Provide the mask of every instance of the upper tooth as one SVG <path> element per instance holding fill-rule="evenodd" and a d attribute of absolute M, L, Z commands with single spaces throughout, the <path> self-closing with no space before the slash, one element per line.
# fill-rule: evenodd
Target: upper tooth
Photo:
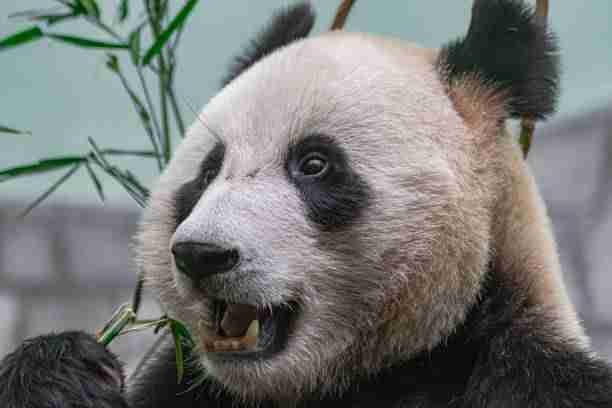
<path fill-rule="evenodd" d="M 228 303 L 220 323 L 220 325 L 226 337 L 240 337 L 244 335 L 251 321 L 257 318 L 254 306 L 239 304 L 234 304 Z"/>

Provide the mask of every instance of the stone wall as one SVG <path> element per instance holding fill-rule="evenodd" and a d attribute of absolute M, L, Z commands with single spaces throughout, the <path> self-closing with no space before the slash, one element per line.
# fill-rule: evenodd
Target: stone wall
<path fill-rule="evenodd" d="M 42 207 L 20 222 L 13 216 L 20 210 L 18 205 L 5 206 L 0 213 L 0 357 L 5 354 L 25 338 L 53 331 L 79 329 L 94 332 L 101 328 L 117 306 L 131 299 L 136 273 L 131 263 L 130 248 L 138 217 L 136 213 L 98 208 L 52 207 Z M 130 369 L 153 341 L 152 335 L 132 334 L 115 340 L 112 347 L 122 358 Z M 142 308 L 142 317 L 158 317 L 161 313 L 155 301 L 150 296 L 145 298 Z"/>
<path fill-rule="evenodd" d="M 14 215 L 20 205 L 3 203 L 0 212 L 0 357 L 25 338 L 42 333 L 72 329 L 96 330 L 105 322 L 116 306 L 130 299 L 136 275 L 130 260 L 130 247 L 138 216 L 126 211 L 95 208 L 41 207 L 24 221 L 17 222 Z M 529 161 L 533 167 L 552 216 L 568 286 L 596 350 L 612 361 L 612 195 L 612 107 L 588 115 L 554 123 L 539 130 Z M 152 335 L 135 334 L 119 339 L 112 347 L 127 363 L 129 371 L 153 341 Z M 161 313 L 154 300 L 146 296 L 142 316 L 157 316 Z"/>

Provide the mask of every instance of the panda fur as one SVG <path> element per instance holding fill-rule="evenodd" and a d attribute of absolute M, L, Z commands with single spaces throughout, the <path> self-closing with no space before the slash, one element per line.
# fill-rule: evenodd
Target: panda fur
<path fill-rule="evenodd" d="M 150 360 L 142 375 L 130 381 L 125 397 L 130 407 L 407 407 L 612 407 L 612 371 L 593 353 L 565 290 L 548 216 L 520 149 L 504 128 L 508 119 L 526 116 L 543 120 L 554 112 L 559 86 L 558 52 L 554 36 L 537 23 L 533 9 L 519 0 L 476 0 L 467 36 L 433 51 L 395 39 L 338 31 L 308 38 L 315 16 L 307 3 L 283 10 L 234 62 L 221 92 L 210 101 L 191 128 L 158 183 L 145 213 L 138 239 L 138 259 L 148 285 L 155 290 L 169 314 L 186 322 L 196 339 L 185 382 L 177 384 L 174 352 L 170 343 Z M 250 304 L 269 312 L 271 340 L 258 352 L 210 352 L 209 340 L 218 335 L 219 314 L 215 313 L 217 303 Z M 239 262 L 227 272 L 195 278 L 186 275 L 174 249 L 193 243 L 210 243 L 239 252 Z M 322 157 L 328 162 L 321 176 L 306 173 L 305 159 Z M 0 383 L 19 368 L 20 348 L 0 370 Z"/>

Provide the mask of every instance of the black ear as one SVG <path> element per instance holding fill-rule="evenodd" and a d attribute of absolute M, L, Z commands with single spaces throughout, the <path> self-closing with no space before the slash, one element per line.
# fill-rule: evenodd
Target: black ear
<path fill-rule="evenodd" d="M 441 73 L 450 86 L 457 80 L 472 77 L 504 93 L 506 101 L 506 108 L 510 117 L 530 116 L 535 119 L 544 119 L 555 111 L 559 89 L 559 60 L 556 39 L 537 19 L 534 10 L 523 1 L 517 0 L 475 0 L 469 29 L 465 38 L 450 43 L 441 50 L 438 65 Z"/>
<path fill-rule="evenodd" d="M 250 42 L 242 53 L 235 58 L 229 69 L 229 73 L 223 80 L 222 85 L 225 86 L 258 61 L 275 50 L 288 44 L 294 41 L 308 36 L 315 22 L 315 14 L 309 2 L 304 2 L 279 11 L 274 16 L 265 28 Z"/>

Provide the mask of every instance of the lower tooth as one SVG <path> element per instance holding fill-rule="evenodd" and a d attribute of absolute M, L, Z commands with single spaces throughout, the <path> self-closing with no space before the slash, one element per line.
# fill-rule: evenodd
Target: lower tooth
<path fill-rule="evenodd" d="M 256 346 L 260 328 L 260 322 L 257 320 L 252 320 L 244 336 L 240 338 L 233 339 L 213 340 L 206 343 L 205 347 L 210 351 L 219 351 L 240 350 L 252 348 Z"/>

